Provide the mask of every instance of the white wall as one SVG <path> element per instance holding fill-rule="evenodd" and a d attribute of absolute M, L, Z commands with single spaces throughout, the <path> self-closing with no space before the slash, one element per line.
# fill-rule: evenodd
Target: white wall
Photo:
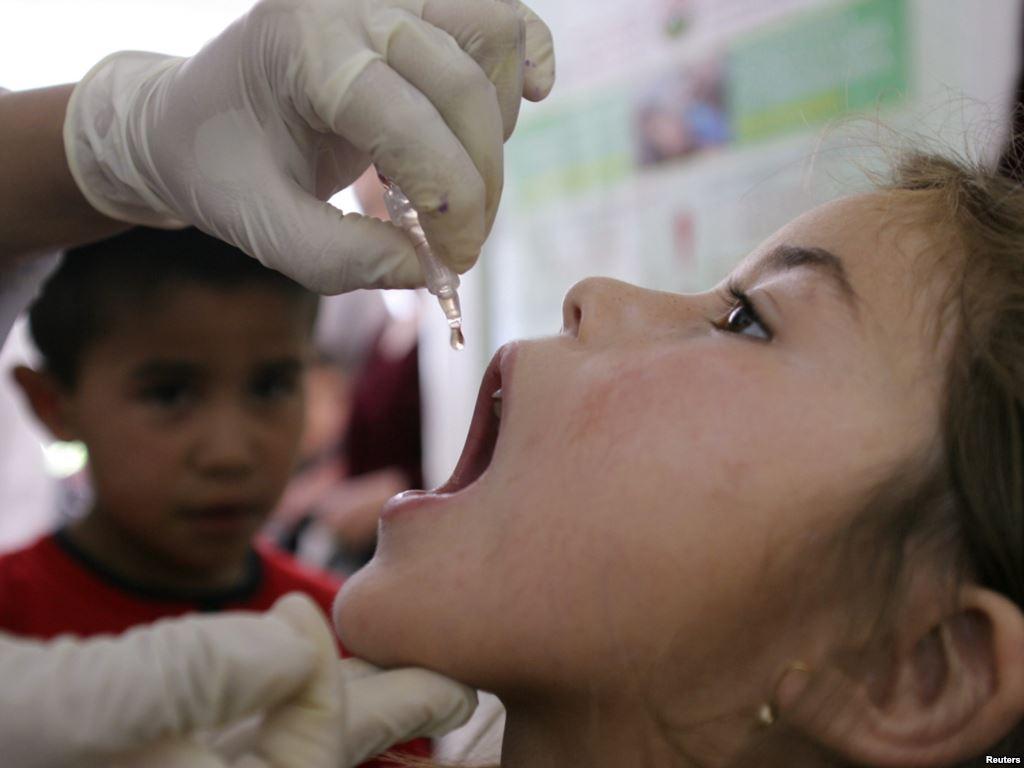
<path fill-rule="evenodd" d="M 177 55 L 189 55 L 249 8 L 255 0 L 4 0 L 0 15 L 0 85 L 14 90 L 77 81 L 97 61 L 111 52 L 128 49 L 157 51 Z"/>

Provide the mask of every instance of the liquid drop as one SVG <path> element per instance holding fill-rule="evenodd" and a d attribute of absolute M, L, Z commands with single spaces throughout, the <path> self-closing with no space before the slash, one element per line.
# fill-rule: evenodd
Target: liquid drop
<path fill-rule="evenodd" d="M 460 351 L 465 348 L 465 339 L 460 326 L 451 327 L 450 336 L 450 345 L 453 350 Z"/>

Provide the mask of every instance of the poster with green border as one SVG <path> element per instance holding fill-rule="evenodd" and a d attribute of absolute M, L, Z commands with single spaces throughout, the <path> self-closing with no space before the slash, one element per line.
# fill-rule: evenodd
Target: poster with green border
<path fill-rule="evenodd" d="M 803 129 L 854 111 L 871 110 L 900 104 L 908 98 L 910 58 L 906 0 L 864 0 L 841 7 L 803 14 L 734 42 L 728 51 L 728 101 L 735 139 L 741 144 Z"/>
<path fill-rule="evenodd" d="M 605 188 L 630 175 L 632 171 L 632 143 L 628 90 L 619 87 L 610 89 L 596 97 L 579 101 L 537 119 L 524 120 L 507 146 L 507 166 L 510 184 L 517 192 L 518 201 L 525 207 L 532 207 L 553 199 L 577 195 L 595 188 Z"/>

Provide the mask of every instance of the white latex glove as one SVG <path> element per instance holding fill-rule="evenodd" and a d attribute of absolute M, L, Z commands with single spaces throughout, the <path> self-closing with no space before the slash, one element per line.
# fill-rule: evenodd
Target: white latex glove
<path fill-rule="evenodd" d="M 421 737 L 438 738 L 466 723 L 477 707 L 477 696 L 474 690 L 429 670 L 414 668 L 382 670 L 360 659 L 348 659 L 340 663 L 340 672 L 345 704 L 344 720 L 347 733 L 359 733 L 359 738 L 346 741 L 346 768 L 356 765 L 395 744 Z"/>
<path fill-rule="evenodd" d="M 0 760 L 6 768 L 52 768 L 108 766 L 113 757 L 172 736 L 221 725 L 274 706 L 296 694 L 310 677 L 316 657 L 313 646 L 287 621 L 272 615 L 228 615 L 170 620 L 113 637 L 86 640 L 60 639 L 46 644 L 0 636 Z"/>
<path fill-rule="evenodd" d="M 236 768 L 351 768 L 392 746 L 422 736 L 441 736 L 466 722 L 476 707 L 476 691 L 431 671 L 410 668 L 383 671 L 357 658 L 338 662 L 336 646 L 325 617 L 314 603 L 301 595 L 290 595 L 277 603 L 273 611 L 291 623 L 296 630 L 312 640 L 318 651 L 316 671 L 301 693 L 270 712 L 262 722 L 250 724 L 246 731 L 232 733 L 218 744 L 218 751 Z M 143 768 L 156 768 L 148 763 Z"/>
<path fill-rule="evenodd" d="M 139 52 L 114 53 L 95 66 L 73 92 L 64 127 L 69 168 L 90 204 L 112 218 L 156 226 L 195 224 L 321 294 L 368 287 L 405 287 L 422 283 L 422 275 L 407 235 L 385 223 L 337 211 L 322 201 L 357 178 L 370 162 L 398 183 L 420 213 L 424 229 L 438 256 L 461 273 L 473 264 L 493 221 L 502 188 L 502 144 L 514 127 L 521 97 L 541 100 L 553 85 L 554 63 L 550 33 L 545 24 L 518 0 L 263 0 L 189 60 Z"/>

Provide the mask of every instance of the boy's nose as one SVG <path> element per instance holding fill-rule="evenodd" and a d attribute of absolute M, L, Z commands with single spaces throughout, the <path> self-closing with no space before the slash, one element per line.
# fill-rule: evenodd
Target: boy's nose
<path fill-rule="evenodd" d="M 204 421 L 204 425 L 194 450 L 194 460 L 198 469 L 204 473 L 231 478 L 245 476 L 252 472 L 255 465 L 256 448 L 254 438 L 240 409 L 222 408 L 211 414 Z"/>

